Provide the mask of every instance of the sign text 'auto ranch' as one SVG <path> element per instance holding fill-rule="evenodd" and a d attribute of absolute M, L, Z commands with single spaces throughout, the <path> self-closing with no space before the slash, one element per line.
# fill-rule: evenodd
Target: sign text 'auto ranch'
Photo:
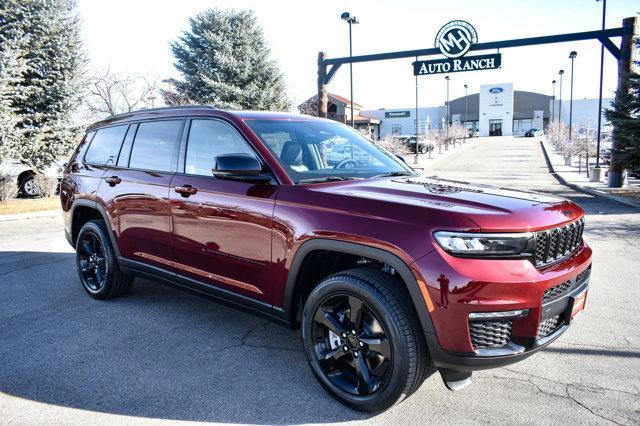
<path fill-rule="evenodd" d="M 425 75 L 445 73 L 484 70 L 501 68 L 501 54 L 491 54 L 474 56 L 450 59 L 450 58 L 425 61 L 417 61 L 413 62 L 414 71 L 414 75 Z"/>

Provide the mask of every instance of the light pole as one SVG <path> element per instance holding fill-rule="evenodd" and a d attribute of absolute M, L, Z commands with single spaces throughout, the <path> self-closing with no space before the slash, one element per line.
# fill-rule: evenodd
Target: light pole
<path fill-rule="evenodd" d="M 449 97 L 449 86 L 450 78 L 447 74 L 447 76 L 445 76 L 446 84 L 446 133 L 445 146 L 445 150 L 448 150 L 449 136 L 449 116 L 450 112 Z"/>
<path fill-rule="evenodd" d="M 561 123 L 562 121 L 561 113 L 562 111 L 562 86 L 564 70 L 562 69 L 560 70 L 559 71 L 560 80 L 559 87 L 559 105 L 558 122 Z"/>
<path fill-rule="evenodd" d="M 555 91 L 556 79 L 552 80 L 552 89 L 553 95 L 552 93 L 551 115 L 551 119 L 550 121 L 552 125 L 555 119 Z"/>
<path fill-rule="evenodd" d="M 594 173 L 594 179 L 600 182 L 600 152 L 601 130 L 602 101 L 603 79 L 604 46 L 601 42 L 601 48 L 600 69 L 598 113 L 597 130 L 596 155 L 596 163 Z M 606 29 L 605 28 L 606 10 L 606 0 L 602 0 L 603 2 L 602 17 L 602 30 Z"/>
<path fill-rule="evenodd" d="M 465 93 L 465 113 L 464 124 L 465 132 L 463 140 L 463 141 L 467 142 L 466 141 L 467 134 L 468 132 L 466 124 L 468 120 L 467 111 L 468 113 L 468 98 L 467 100 L 468 85 L 466 84 L 464 85 Z"/>
<path fill-rule="evenodd" d="M 416 139 L 415 164 L 419 164 L 419 153 L 420 149 L 419 130 L 419 108 L 418 85 L 418 76 L 416 73 L 415 80 L 415 131 Z M 418 61 L 418 57 L 416 57 L 416 62 Z"/>
<path fill-rule="evenodd" d="M 569 141 L 573 140 L 572 139 L 572 112 L 573 90 L 574 68 L 574 60 L 577 56 L 577 52 L 575 51 L 571 51 L 569 57 L 571 60 L 571 65 L 570 88 L 570 103 L 569 126 Z"/>
<path fill-rule="evenodd" d="M 352 24 L 359 24 L 355 16 L 351 16 L 349 12 L 345 12 L 341 14 L 341 19 L 345 20 L 349 25 L 349 54 L 350 60 L 352 57 Z M 349 63 L 350 71 L 350 97 L 351 123 L 351 127 L 354 128 L 353 98 L 353 66 L 352 62 Z"/>

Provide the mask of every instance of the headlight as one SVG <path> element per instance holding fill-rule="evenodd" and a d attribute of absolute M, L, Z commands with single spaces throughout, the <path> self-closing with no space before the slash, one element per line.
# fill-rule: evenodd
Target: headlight
<path fill-rule="evenodd" d="M 472 233 L 441 231 L 436 231 L 434 236 L 439 245 L 446 251 L 454 255 L 486 257 L 497 256 L 511 256 L 518 255 L 524 252 L 527 247 L 528 242 L 533 240 L 533 234 L 529 232 L 521 233 L 498 233 L 492 234 L 486 233 Z"/>

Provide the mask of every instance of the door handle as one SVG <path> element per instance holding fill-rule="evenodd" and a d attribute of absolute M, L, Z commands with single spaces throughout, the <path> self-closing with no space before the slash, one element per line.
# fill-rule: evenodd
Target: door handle
<path fill-rule="evenodd" d="M 112 187 L 120 183 L 121 183 L 121 179 L 117 176 L 113 176 L 105 178 L 105 181 Z"/>
<path fill-rule="evenodd" d="M 179 193 L 184 197 L 188 197 L 191 195 L 196 194 L 198 190 L 190 185 L 184 185 L 182 186 L 175 186 L 174 188 L 175 192 Z"/>

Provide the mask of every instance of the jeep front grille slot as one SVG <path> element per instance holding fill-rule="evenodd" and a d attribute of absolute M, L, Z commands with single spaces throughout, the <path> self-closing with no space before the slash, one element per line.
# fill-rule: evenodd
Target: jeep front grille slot
<path fill-rule="evenodd" d="M 535 235 L 536 240 L 535 249 L 535 263 L 536 267 L 541 267 L 550 264 L 567 257 L 574 252 L 581 242 L 584 225 L 584 218 L 564 226 L 536 232 Z"/>

